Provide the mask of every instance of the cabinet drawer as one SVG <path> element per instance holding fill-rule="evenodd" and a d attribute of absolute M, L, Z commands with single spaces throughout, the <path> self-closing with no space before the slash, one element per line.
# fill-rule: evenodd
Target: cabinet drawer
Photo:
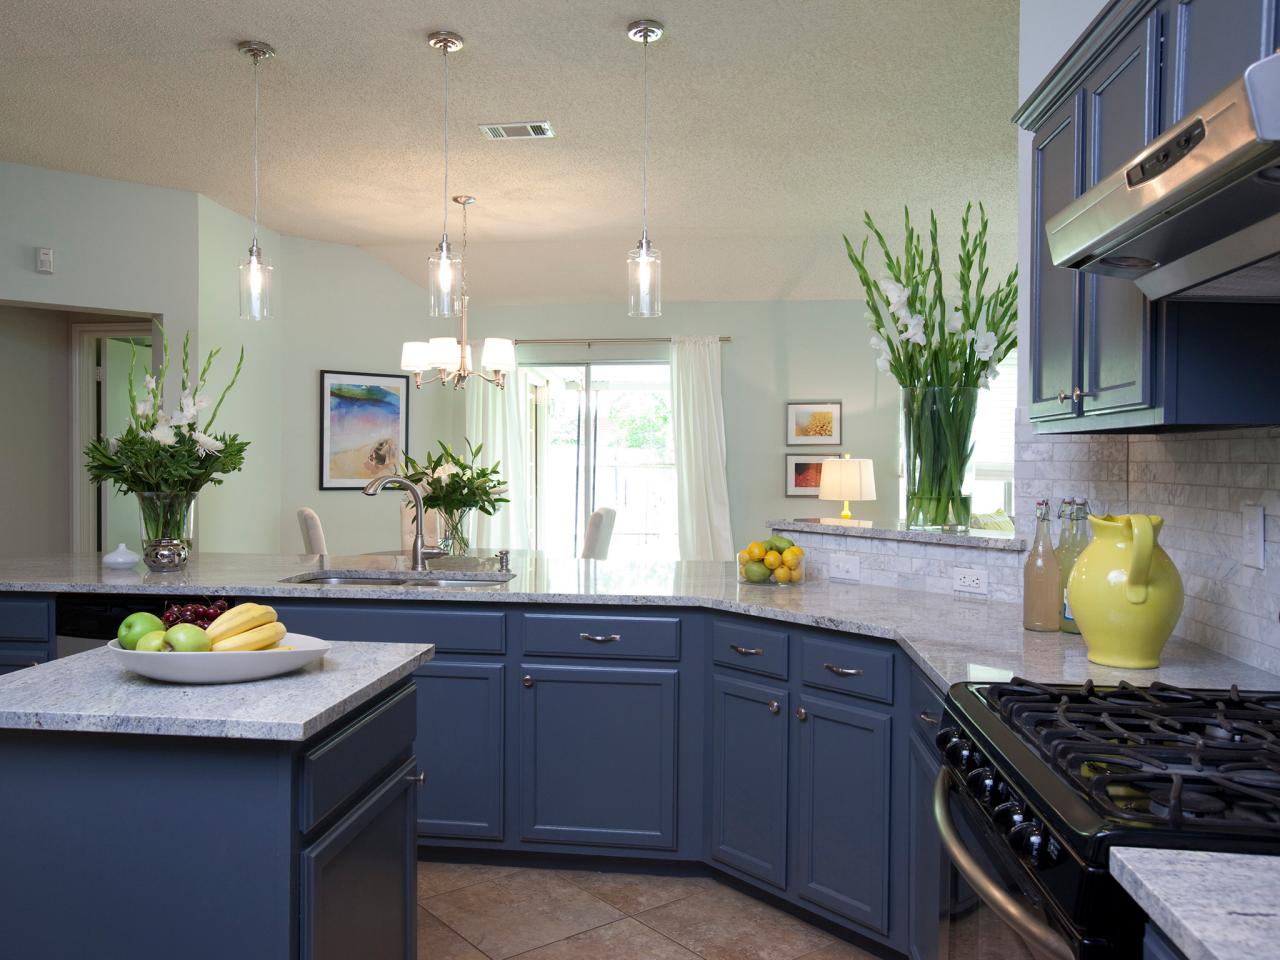
<path fill-rule="evenodd" d="M 330 641 L 408 642 L 435 643 L 438 653 L 489 653 L 500 654 L 505 652 L 505 614 L 499 611 L 423 609 L 423 605 L 379 604 L 344 605 L 331 602 L 294 602 L 267 598 L 263 600 L 276 608 L 280 618 L 292 631 L 316 636 Z"/>
<path fill-rule="evenodd" d="M 909 673 L 910 681 L 910 727 L 932 749 L 943 713 L 944 696 L 931 681 L 918 669 L 911 669 Z"/>
<path fill-rule="evenodd" d="M 305 833 L 342 805 L 394 762 L 401 761 L 412 754 L 416 728 L 415 686 L 407 682 L 404 687 L 303 754 L 299 800 L 300 829 Z"/>
<path fill-rule="evenodd" d="M 2 600 L 0 604 L 0 640 L 19 641 L 47 642 L 50 635 L 50 603 L 44 600 Z"/>
<path fill-rule="evenodd" d="M 3 649 L 0 653 L 0 675 L 14 672 L 22 669 L 41 664 L 47 661 L 47 655 L 46 651 L 38 649 L 21 650 Z"/>
<path fill-rule="evenodd" d="M 524 652 L 529 655 L 573 656 L 580 657 L 660 660 L 678 660 L 680 653 L 680 620 L 676 617 L 619 617 L 554 614 L 525 614 L 523 618 L 524 638 Z"/>
<path fill-rule="evenodd" d="M 711 638 L 714 663 L 786 680 L 788 676 L 788 633 L 784 630 L 749 625 L 728 620 L 713 620 Z"/>
<path fill-rule="evenodd" d="M 889 704 L 893 703 L 893 652 L 872 649 L 852 642 L 831 640 L 815 636 L 802 636 L 802 682 L 806 685 L 840 692 Z"/>

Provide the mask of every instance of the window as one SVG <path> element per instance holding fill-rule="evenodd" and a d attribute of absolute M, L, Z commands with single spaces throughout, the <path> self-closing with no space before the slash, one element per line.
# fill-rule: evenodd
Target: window
<path fill-rule="evenodd" d="M 587 518 L 596 509 L 608 507 L 617 511 L 609 553 L 610 558 L 655 553 L 674 556 L 678 550 L 675 471 L 669 366 L 664 363 L 595 363 L 566 365 L 532 365 L 521 367 L 528 380 L 529 428 L 527 489 L 531 491 L 532 542 L 536 548 L 554 556 L 577 556 L 581 551 Z"/>

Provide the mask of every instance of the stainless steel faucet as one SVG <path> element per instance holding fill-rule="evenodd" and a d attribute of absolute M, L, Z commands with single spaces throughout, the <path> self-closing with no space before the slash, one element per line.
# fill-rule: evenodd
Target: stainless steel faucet
<path fill-rule="evenodd" d="M 412 567 L 414 571 L 425 571 L 423 527 L 424 523 L 424 507 L 421 494 L 417 487 L 406 479 L 395 475 L 384 475 L 371 480 L 363 489 L 363 493 L 369 496 L 374 496 L 388 487 L 405 491 L 412 497 L 415 509 L 415 531 L 411 549 Z"/>

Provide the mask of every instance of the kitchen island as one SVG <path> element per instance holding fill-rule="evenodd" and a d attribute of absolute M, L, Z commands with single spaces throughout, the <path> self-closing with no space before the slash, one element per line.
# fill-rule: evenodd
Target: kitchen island
<path fill-rule="evenodd" d="M 55 624 L 84 606 L 123 610 L 214 596 L 270 602 L 291 629 L 337 641 L 369 638 L 436 644 L 438 655 L 417 667 L 417 753 L 427 781 L 417 800 L 415 831 L 423 847 L 703 862 L 873 942 L 916 956 L 936 956 L 943 865 L 931 807 L 943 697 L 952 683 L 999 681 L 1018 675 L 1042 682 L 1172 684 L 1280 689 L 1280 678 L 1191 643 L 1172 641 L 1157 670 L 1127 671 L 1090 664 L 1079 636 L 1025 632 L 1017 605 L 855 583 L 813 580 L 794 586 L 740 584 L 732 563 L 556 560 L 531 552 L 510 556 L 514 580 L 495 584 L 415 585 L 401 557 L 197 555 L 181 577 L 104 570 L 94 556 L 0 560 L 0 654 L 51 645 Z M 493 571 L 498 561 L 477 557 L 430 561 L 437 580 Z M 318 576 L 361 581 L 325 585 Z"/>
<path fill-rule="evenodd" d="M 97 956 L 163 958 L 413 956 L 415 948 L 414 804 L 417 784 L 415 687 L 409 678 L 434 652 L 430 643 L 337 643 L 323 660 L 300 671 L 253 683 L 201 686 L 165 685 L 125 672 L 103 647 L 0 677 L 0 845 L 5 855 L 0 877 L 0 956 L 57 960 Z"/>

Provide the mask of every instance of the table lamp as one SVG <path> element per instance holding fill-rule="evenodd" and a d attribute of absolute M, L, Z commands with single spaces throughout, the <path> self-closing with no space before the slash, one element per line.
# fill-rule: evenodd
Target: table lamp
<path fill-rule="evenodd" d="M 823 524 L 840 524 L 858 526 L 870 526 L 870 521 L 853 520 L 849 505 L 849 501 L 871 501 L 876 499 L 872 459 L 852 459 L 847 455 L 842 459 L 833 458 L 822 461 L 819 494 L 820 500 L 844 502 L 840 518 L 821 518 Z"/>

